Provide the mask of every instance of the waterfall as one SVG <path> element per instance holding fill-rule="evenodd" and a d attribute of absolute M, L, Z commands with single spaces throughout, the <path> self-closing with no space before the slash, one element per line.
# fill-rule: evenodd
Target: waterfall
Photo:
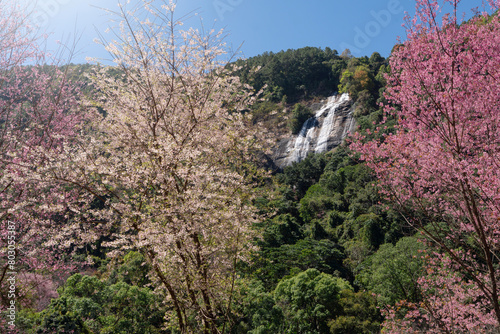
<path fill-rule="evenodd" d="M 288 149 L 285 165 L 289 165 L 294 162 L 298 162 L 302 160 L 311 152 L 320 153 L 329 150 L 329 143 L 332 139 L 332 133 L 336 130 L 342 130 L 340 140 L 344 138 L 349 130 L 345 128 L 347 124 L 342 123 L 343 129 L 334 129 L 339 122 L 336 112 L 345 102 L 349 101 L 349 95 L 345 93 L 341 95 L 336 95 L 329 97 L 326 103 L 316 112 L 314 117 L 309 118 L 303 125 L 291 149 Z M 349 121 L 352 122 L 352 116 L 349 112 Z"/>
<path fill-rule="evenodd" d="M 320 117 L 323 113 L 328 112 L 328 113 L 323 122 L 318 138 L 316 142 L 315 153 L 319 153 L 327 151 L 328 143 L 334 124 L 335 111 L 341 104 L 349 100 L 349 96 L 347 93 L 343 93 L 338 100 L 336 97 L 330 97 L 328 103 L 316 114 L 315 118 Z"/>
<path fill-rule="evenodd" d="M 309 151 L 309 150 L 313 136 L 312 132 L 313 132 L 318 123 L 316 117 L 311 117 L 304 123 L 295 141 L 294 148 L 289 158 L 292 162 L 295 161 L 299 161 L 306 157 Z"/>

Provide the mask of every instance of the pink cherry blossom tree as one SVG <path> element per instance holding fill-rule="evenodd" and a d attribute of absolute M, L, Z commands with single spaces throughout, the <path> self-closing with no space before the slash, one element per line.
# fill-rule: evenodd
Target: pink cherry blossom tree
<path fill-rule="evenodd" d="M 61 153 L 62 143 L 71 139 L 75 134 L 75 127 L 81 120 L 76 108 L 78 92 L 77 87 L 67 82 L 67 73 L 60 70 L 49 56 L 37 47 L 39 40 L 29 22 L 29 12 L 12 2 L 0 0 L 0 250 L 0 284 L 1 296 L 0 305 L 3 309 L 14 299 L 17 306 L 43 307 L 39 302 L 46 303 L 48 298 L 53 295 L 56 289 L 42 289 L 43 286 L 52 286 L 51 282 L 45 282 L 58 277 L 73 266 L 68 265 L 58 245 L 47 245 L 46 243 L 58 228 L 54 222 L 55 208 L 61 209 L 69 194 L 67 189 L 61 189 L 56 185 L 50 185 L 38 171 L 47 163 L 47 156 Z M 14 285 L 16 290 L 13 298 L 7 296 Z M 2 321 L 7 319 L 2 314 Z"/>
<path fill-rule="evenodd" d="M 175 4 L 166 2 L 159 9 L 147 1 L 141 1 L 132 11 L 123 6 L 116 14 L 121 21 L 115 39 L 105 44 L 115 63 L 114 67 L 102 67 L 90 76 L 97 92 L 95 98 L 88 101 L 89 107 L 99 107 L 103 114 L 95 112 L 94 119 L 80 138 L 78 150 L 68 146 L 65 160 L 53 159 L 50 171 L 54 181 L 78 186 L 87 192 L 71 210 L 82 213 L 72 226 L 66 226 L 54 241 L 90 239 L 107 232 L 113 240 L 107 244 L 120 252 L 133 248 L 141 251 L 152 265 L 152 273 L 172 310 L 167 316 L 168 324 L 183 333 L 219 333 L 228 330 L 227 321 L 234 289 L 236 263 L 247 258 L 253 235 L 251 225 L 258 217 L 251 205 L 253 186 L 260 176 L 251 160 L 252 154 L 264 144 L 261 130 L 251 126 L 244 112 L 252 102 L 250 87 L 242 85 L 226 66 L 229 59 L 220 32 L 204 32 L 193 29 L 181 30 L 181 22 L 174 19 Z M 91 209 L 88 203 L 95 200 L 102 204 L 100 209 Z"/>
<path fill-rule="evenodd" d="M 459 22 L 459 0 L 438 1 L 416 0 L 416 16 L 407 22 L 407 40 L 395 48 L 390 59 L 391 74 L 387 76 L 388 84 L 386 96 L 391 105 L 384 106 L 387 112 L 397 118 L 398 122 L 395 133 L 384 136 L 381 141 L 368 141 L 361 135 L 352 146 L 375 172 L 379 178 L 381 190 L 404 215 L 408 223 L 424 232 L 448 261 L 440 270 L 449 270 L 448 274 L 442 274 L 441 279 L 449 281 L 454 288 L 435 290 L 436 298 L 441 298 L 446 290 L 449 298 L 457 298 L 453 307 L 441 309 L 439 325 L 442 331 L 454 332 L 456 321 L 451 321 L 460 312 L 471 321 L 481 322 L 493 314 L 497 328 L 500 323 L 499 286 L 500 205 L 500 24 L 498 15 L 477 12 L 475 16 L 466 22 Z M 474 317 L 465 316 L 477 299 L 486 307 L 476 307 Z M 451 14 L 440 12 L 445 5 L 451 6 Z M 498 9 L 499 1 L 488 1 L 494 10 Z M 430 291 L 429 284 L 421 286 Z M 472 298 L 462 297 L 468 292 Z"/>
<path fill-rule="evenodd" d="M 472 280 L 464 279 L 459 266 L 446 255 L 439 253 L 432 253 L 423 255 L 426 266 L 426 273 L 417 280 L 422 293 L 422 300 L 418 303 L 412 303 L 405 300 L 400 301 L 394 306 L 385 307 L 383 313 L 385 312 L 384 333 L 448 333 L 494 333 L 498 326 L 495 313 L 484 294 Z M 462 254 L 463 258 L 468 255 Z"/>

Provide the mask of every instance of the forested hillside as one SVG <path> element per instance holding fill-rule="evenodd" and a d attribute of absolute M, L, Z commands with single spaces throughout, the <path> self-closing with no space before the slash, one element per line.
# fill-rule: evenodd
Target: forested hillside
<path fill-rule="evenodd" d="M 371 56 L 353 57 L 350 52 L 308 47 L 226 62 L 224 44 L 217 33 L 207 35 L 195 30 L 179 33 L 180 22 L 172 20 L 174 7 L 152 8 L 153 20 L 125 11 L 116 14 L 123 22 L 120 43 L 107 46 L 117 66 L 65 64 L 50 61 L 21 28 L 25 17 L 14 8 L 2 7 L 0 50 L 0 145 L 2 149 L 0 165 L 0 304 L 2 333 L 235 333 L 357 334 L 366 333 L 496 333 L 500 327 L 498 242 L 500 213 L 500 23 L 495 2 L 490 0 L 491 10 L 461 23 L 456 12 L 437 20 L 437 3 L 419 0 L 416 19 L 409 22 L 407 40 L 396 46 L 387 60 L 375 51 Z M 310 106 L 335 93 L 348 93 L 353 102 L 357 131 L 333 151 L 313 155 L 282 169 L 270 169 L 269 158 L 278 138 L 296 133 L 311 115 Z"/>
<path fill-rule="evenodd" d="M 387 61 L 376 52 L 369 57 L 356 58 L 351 55 L 349 50 L 345 50 L 340 56 L 336 50 L 307 47 L 302 49 L 282 51 L 276 54 L 268 53 L 245 60 L 239 60 L 231 64 L 237 69 L 235 73 L 243 82 L 252 86 L 257 92 L 261 92 L 263 98 L 252 106 L 252 119 L 254 123 L 263 122 L 265 126 L 272 128 L 275 133 L 298 132 L 302 124 L 311 114 L 307 106 L 335 93 L 349 93 L 352 99 L 357 102 L 356 116 L 364 116 L 378 109 L 377 101 L 385 83 L 383 74 L 387 71 Z"/>

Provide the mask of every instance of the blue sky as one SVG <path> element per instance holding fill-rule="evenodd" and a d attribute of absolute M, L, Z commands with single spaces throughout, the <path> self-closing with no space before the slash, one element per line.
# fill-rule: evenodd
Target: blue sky
<path fill-rule="evenodd" d="M 340 54 L 347 47 L 356 56 L 370 55 L 376 51 L 387 57 L 398 36 L 404 37 L 405 33 L 401 26 L 405 11 L 412 12 L 414 8 L 414 0 L 289 0 L 285 1 L 271 0 L 178 0 L 176 13 L 180 16 L 189 13 L 199 13 L 206 27 L 223 28 L 229 33 L 227 41 L 234 49 L 241 45 L 241 52 L 244 57 L 251 57 L 267 51 L 277 52 L 281 50 L 293 49 L 309 46 L 337 49 Z M 103 48 L 93 42 L 97 35 L 96 29 L 102 33 L 111 25 L 111 17 L 98 7 L 117 9 L 117 0 L 38 0 L 34 13 L 34 20 L 41 29 L 49 33 L 48 49 L 54 48 L 54 40 L 60 40 L 65 42 L 80 34 L 78 45 L 80 52 L 73 62 L 84 63 L 86 56 L 106 59 L 107 55 Z M 462 11 L 469 13 L 471 8 L 481 6 L 481 0 L 463 0 L 461 6 Z M 194 18 L 185 22 L 186 25 L 199 26 L 199 18 Z M 138 0 L 130 0 L 132 6 Z"/>

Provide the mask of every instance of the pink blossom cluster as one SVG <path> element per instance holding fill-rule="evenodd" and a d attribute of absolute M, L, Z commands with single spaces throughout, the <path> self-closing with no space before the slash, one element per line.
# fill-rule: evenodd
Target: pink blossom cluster
<path fill-rule="evenodd" d="M 423 256 L 426 263 L 426 273 L 417 280 L 422 294 L 420 303 L 410 303 L 404 300 L 399 302 L 394 306 L 386 307 L 383 312 L 385 316 L 384 333 L 467 333 L 492 333 L 497 326 L 497 320 L 488 300 L 475 283 L 459 274 L 460 267 L 448 257 L 435 252 L 432 256 L 428 254 Z"/>
<path fill-rule="evenodd" d="M 1 269 L 0 289 L 6 289 L 6 271 L 17 273 L 17 282 L 16 301 L 19 306 L 36 304 L 38 299 L 48 298 L 55 292 L 55 288 L 36 290 L 33 277 L 43 277 L 49 282 L 63 276 L 75 267 L 63 256 L 64 249 L 46 244 L 57 232 L 62 221 L 54 220 L 54 215 L 63 212 L 64 205 L 72 196 L 67 187 L 49 182 L 47 177 L 42 177 L 39 171 L 48 164 L 47 157 L 62 154 L 63 143 L 70 141 L 75 135 L 82 118 L 77 112 L 78 88 L 67 81 L 67 72 L 62 71 L 56 62 L 38 47 L 36 35 L 29 25 L 26 12 L 20 7 L 1 0 L 0 5 L 0 249 L 5 250 L 8 246 L 15 246 L 15 260 L 7 261 L 7 252 L 0 252 Z M 0 309 L 4 309 L 9 301 L 3 298 L 0 303 Z M 10 235 L 7 226 L 11 224 L 14 228 Z M 43 290 L 51 292 L 37 293 Z"/>
<path fill-rule="evenodd" d="M 384 106 L 388 116 L 396 118 L 398 123 L 394 134 L 383 135 L 381 140 L 369 141 L 360 134 L 351 146 L 374 171 L 378 177 L 381 192 L 393 202 L 411 225 L 423 231 L 449 260 L 454 266 L 443 266 L 440 270 L 448 271 L 438 276 L 430 276 L 420 282 L 425 293 L 426 301 L 436 313 L 431 320 L 431 314 L 409 313 L 410 318 L 424 317 L 428 322 L 437 319 L 444 324 L 459 323 L 468 328 L 475 328 L 468 320 L 489 325 L 492 311 L 499 326 L 500 322 L 500 308 L 498 304 L 498 282 L 497 257 L 500 246 L 500 16 L 476 12 L 476 16 L 466 22 L 460 22 L 458 16 L 459 1 L 443 1 L 452 5 L 453 11 L 449 14 L 440 13 L 442 6 L 439 1 L 417 0 L 417 15 L 407 23 L 408 36 L 405 42 L 395 47 L 390 59 L 391 73 L 387 76 L 388 84 L 386 97 L 390 104 Z M 462 259 L 459 249 L 470 251 L 473 258 Z M 494 11 L 498 8 L 498 2 L 490 1 Z M 470 277 L 463 286 L 464 275 Z M 466 302 L 468 296 L 475 303 Z"/>

